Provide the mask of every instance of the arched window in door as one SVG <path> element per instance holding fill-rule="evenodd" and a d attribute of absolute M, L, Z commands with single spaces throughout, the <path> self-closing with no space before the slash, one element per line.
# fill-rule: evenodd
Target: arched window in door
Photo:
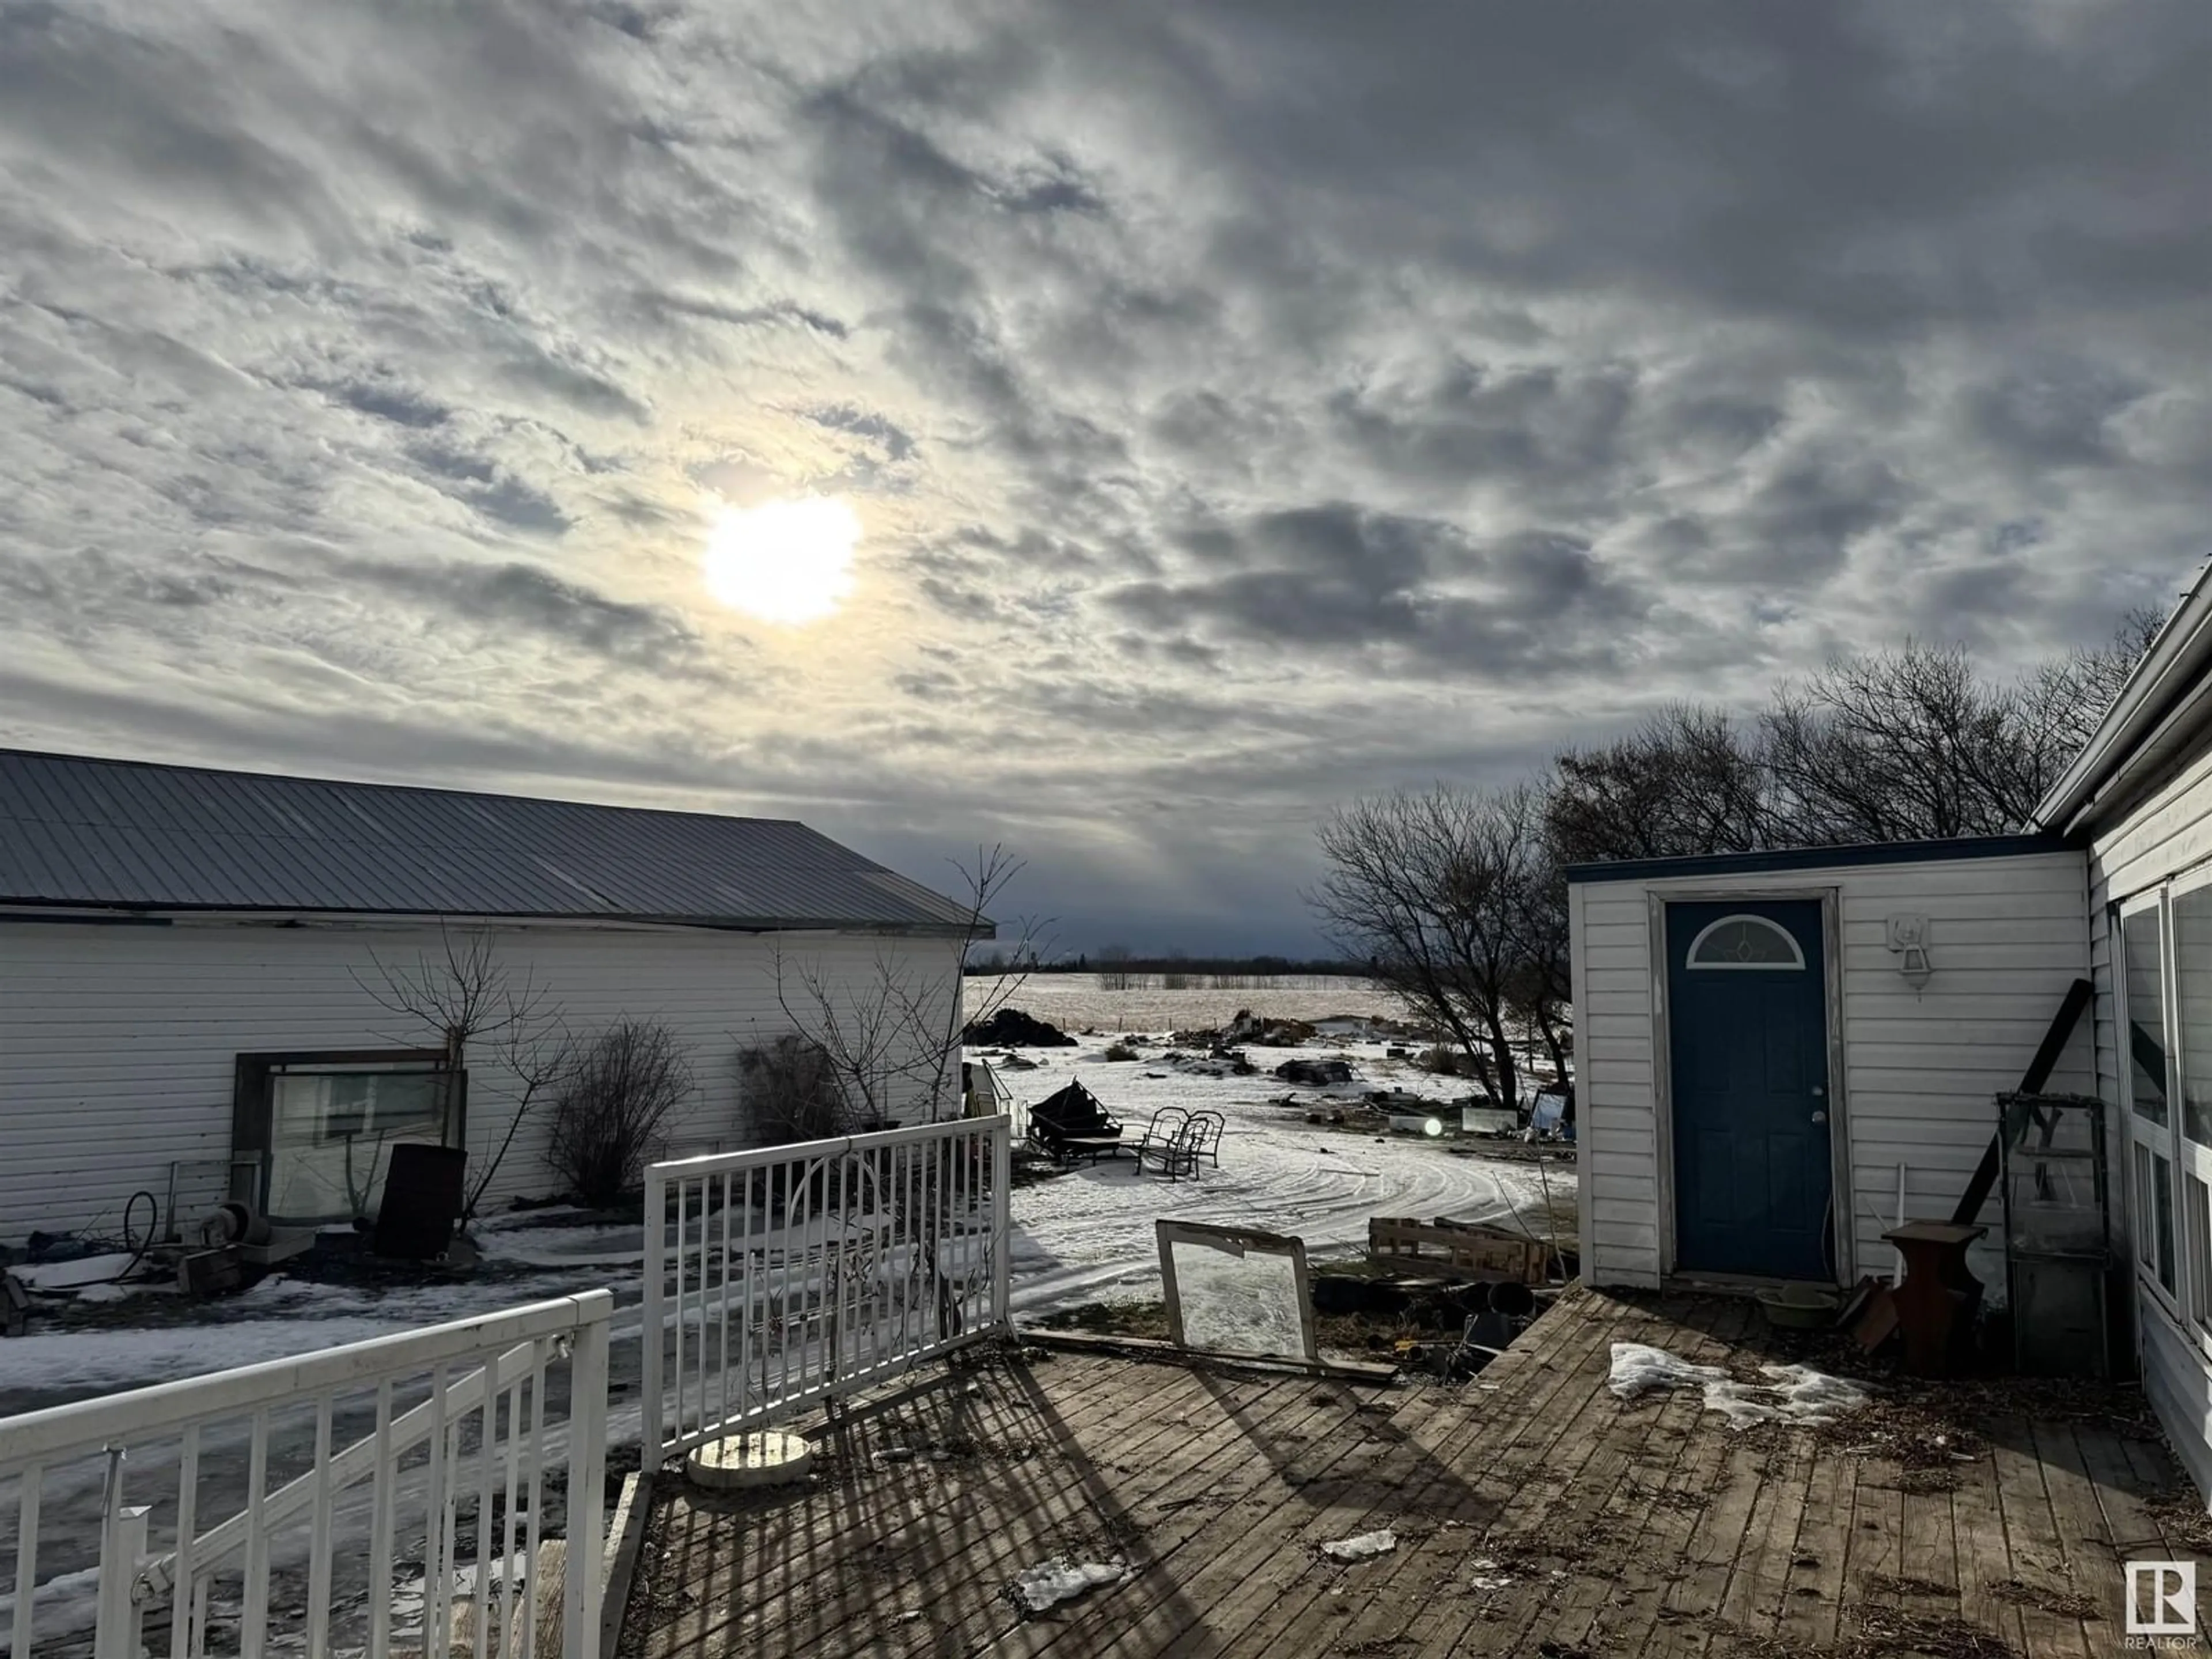
<path fill-rule="evenodd" d="M 1789 931 L 1770 919 L 1749 913 L 1724 916 L 1703 928 L 1694 938 L 1686 954 L 1686 966 L 1692 969 L 1804 969 L 1806 963 L 1802 948 Z"/>

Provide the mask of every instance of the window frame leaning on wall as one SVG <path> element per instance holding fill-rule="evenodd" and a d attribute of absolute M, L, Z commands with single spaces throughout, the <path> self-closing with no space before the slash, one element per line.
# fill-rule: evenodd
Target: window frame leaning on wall
<path fill-rule="evenodd" d="M 371 1048 L 238 1053 L 234 1061 L 231 1151 L 234 1170 L 231 1199 L 246 1203 L 258 1213 L 268 1213 L 276 1174 L 276 1083 L 283 1076 L 302 1073 L 345 1074 L 351 1067 L 372 1073 L 413 1073 L 451 1078 L 441 1145 L 466 1147 L 468 1074 L 465 1066 L 453 1066 L 443 1049 L 395 1047 Z"/>

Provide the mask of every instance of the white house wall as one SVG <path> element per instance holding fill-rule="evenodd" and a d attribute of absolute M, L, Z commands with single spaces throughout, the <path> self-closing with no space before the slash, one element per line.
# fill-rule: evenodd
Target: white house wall
<path fill-rule="evenodd" d="M 173 1162 L 189 1164 L 187 1196 L 204 1202 L 218 1194 L 231 1141 L 234 1063 L 239 1053 L 437 1046 L 439 1039 L 380 1006 L 363 985 L 378 983 L 377 962 L 408 968 L 441 948 L 437 930 L 214 925 L 62 925 L 0 921 L 0 1240 L 20 1240 L 33 1230 L 118 1231 L 125 1200 L 142 1188 L 165 1197 Z M 866 993 L 880 972 L 940 1000 L 957 994 L 957 943 L 833 934 L 763 936 L 692 930 L 510 927 L 493 930 L 498 962 L 514 975 L 528 974 L 574 1031 L 588 1035 L 629 1016 L 665 1023 L 687 1049 L 696 1092 L 665 1133 L 674 1154 L 732 1149 L 758 1139 L 742 1106 L 735 1060 L 739 1048 L 792 1029 L 778 1002 L 776 957 Z M 488 1157 L 511 1121 L 514 1079 L 481 1045 L 468 1054 L 471 1170 Z M 497 1199 L 550 1191 L 542 1114 L 520 1131 L 490 1192 Z M 916 1115 L 921 1096 L 906 1088 L 893 1115 Z"/>
<path fill-rule="evenodd" d="M 2064 852 L 2008 857 L 1576 884 L 1572 896 L 1579 1133 L 1583 1144 L 1585 1270 L 1595 1284 L 1656 1286 L 1672 1264 L 1663 1232 L 1657 1099 L 1658 1013 L 1649 895 L 1680 899 L 1837 891 L 1840 931 L 1844 1122 L 1849 1170 L 1855 1273 L 1888 1271 L 1893 1256 L 1879 1235 L 1896 1222 L 1899 1165 L 1905 1170 L 1905 1207 L 1910 1217 L 1948 1217 L 1995 1133 L 1994 1095 L 2016 1087 L 2071 982 L 2088 971 L 2083 856 Z M 1887 919 L 1896 913 L 1926 916 L 1933 976 L 1916 993 L 1887 945 Z M 2050 1088 L 2087 1092 L 2093 1087 L 2092 1038 L 2084 1022 L 2071 1039 Z M 1997 1297 L 2003 1295 L 2002 1257 L 1993 1239 L 1971 1259 L 1975 1271 Z"/>
<path fill-rule="evenodd" d="M 2089 889 L 2097 1038 L 2097 1087 L 2118 1121 L 2124 1098 L 2113 975 L 2113 945 L 2108 907 L 2212 860 L 2212 753 L 2194 763 L 2094 842 L 2090 853 Z M 2176 1449 L 2202 1491 L 2212 1494 L 2212 1368 L 2201 1347 L 2153 1296 L 2138 1289 L 2133 1299 L 2144 1385 Z M 2123 1197 L 2131 1188 L 2124 1179 L 2115 1184 Z M 2124 1132 L 2117 1143 L 2124 1151 Z"/>

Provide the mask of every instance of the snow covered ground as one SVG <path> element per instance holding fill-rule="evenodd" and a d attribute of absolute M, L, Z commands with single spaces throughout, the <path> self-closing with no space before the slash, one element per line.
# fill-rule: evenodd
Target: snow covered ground
<path fill-rule="evenodd" d="M 1254 1226 L 1303 1237 L 1316 1256 L 1358 1249 L 1370 1216 L 1387 1214 L 1526 1224 L 1540 1231 L 1546 1188 L 1561 1209 L 1571 1207 L 1573 1170 L 1452 1155 L 1442 1145 L 1396 1136 L 1383 1141 L 1312 1126 L 1274 1102 L 1291 1088 L 1271 1074 L 1284 1059 L 1344 1054 L 1354 1060 L 1357 1081 L 1332 1090 L 1296 1089 L 1301 1102 L 1358 1098 L 1366 1089 L 1393 1088 L 1443 1101 L 1465 1087 L 1386 1056 L 1384 1042 L 1330 1038 L 1296 1049 L 1249 1048 L 1257 1075 L 1210 1075 L 1165 1063 L 1163 1046 L 1145 1046 L 1137 1062 L 1107 1062 L 1103 1050 L 1120 1034 L 1101 1030 L 1072 1048 L 1020 1050 L 1036 1069 L 1000 1068 L 1000 1080 L 1024 1108 L 1078 1077 L 1136 1133 L 1162 1106 L 1220 1111 L 1226 1121 L 1218 1167 L 1173 1183 L 1121 1158 L 1017 1189 L 1012 1200 L 1012 1304 L 1026 1315 L 1092 1299 L 1157 1297 L 1159 1285 L 1152 1221 L 1162 1215 Z M 306 1352 L 605 1285 L 627 1312 L 641 1298 L 642 1227 L 538 1212 L 495 1218 L 478 1234 L 490 1273 L 477 1279 L 398 1288 L 319 1284 L 281 1275 L 181 1320 L 173 1296 L 141 1294 L 119 1303 L 98 1328 L 40 1331 L 0 1343 L 0 1413 Z M 1023 1006 L 1075 1028 L 1118 1007 L 1145 1012 L 1162 1037 L 1170 1027 L 1223 1021 L 1247 1004 L 1275 1018 L 1387 1012 L 1365 988 L 1267 991 L 1101 993 L 1091 976 L 1042 976 L 1024 988 Z M 30 1270 L 41 1290 L 80 1289 L 122 1264 L 107 1259 Z M 617 1312 L 617 1342 L 635 1336 L 636 1314 Z M 105 1286 L 90 1288 L 95 1300 L 117 1297 Z"/>
<path fill-rule="evenodd" d="M 1157 1030 L 1219 1024 L 1246 1005 L 1277 1018 L 1388 1012 L 1376 999 L 1344 990 L 1109 993 L 1071 978 L 1057 998 L 1024 993 L 1026 1010 L 1072 1028 L 1105 1024 L 1072 1048 L 1022 1050 L 1034 1069 L 1002 1068 L 1000 1079 L 1024 1108 L 1078 1077 L 1127 1124 L 1132 1140 L 1155 1110 L 1169 1105 L 1219 1111 L 1226 1121 L 1218 1167 L 1174 1183 L 1119 1158 L 1018 1188 L 1012 1202 L 1013 1306 L 1024 1315 L 1094 1299 L 1157 1297 L 1159 1288 L 1153 1221 L 1162 1216 L 1249 1225 L 1304 1237 L 1315 1256 L 1358 1249 L 1371 1215 L 1449 1216 L 1541 1229 L 1545 1190 L 1561 1210 L 1571 1209 L 1573 1170 L 1452 1155 L 1439 1144 L 1395 1136 L 1384 1140 L 1313 1126 L 1276 1103 L 1291 1087 L 1271 1074 L 1281 1060 L 1343 1053 L 1354 1060 L 1358 1080 L 1331 1091 L 1296 1089 L 1301 1102 L 1356 1098 L 1368 1088 L 1396 1088 L 1443 1101 L 1462 1087 L 1386 1057 L 1384 1042 L 1332 1037 L 1299 1049 L 1248 1049 L 1260 1073 L 1242 1078 L 1166 1063 L 1158 1044 L 1133 1063 L 1104 1060 L 1115 1030 L 1099 1018 L 1120 1005 L 1123 1034 L 1139 1011 Z M 456 1282 L 390 1287 L 316 1283 L 281 1274 L 237 1297 L 189 1310 L 167 1293 L 129 1295 L 97 1284 L 126 1264 L 121 1257 L 40 1268 L 28 1275 L 41 1291 L 73 1290 L 108 1303 L 98 1328 L 45 1329 L 0 1343 L 0 1414 L 286 1356 L 606 1285 L 616 1291 L 614 1374 L 627 1395 L 609 1424 L 613 1442 L 635 1439 L 642 1225 L 543 1210 L 498 1218 L 478 1231 L 486 1271 Z M 64 1559 L 41 1596 L 84 1613 L 82 1560 L 97 1530 L 97 1484 L 51 1493 L 46 1533 Z M 243 1443 L 210 1442 L 203 1470 L 218 1482 L 242 1476 Z M 149 1466 L 140 1476 L 158 1488 L 164 1473 Z"/>
<path fill-rule="evenodd" d="M 970 1010 L 994 1006 L 1011 997 L 1011 1005 L 1071 1032 L 1090 1028 L 1103 1032 L 1162 1032 L 1224 1026 L 1242 1009 L 1271 1018 L 1312 1022 L 1335 1016 L 1404 1018 L 1406 1009 L 1395 995 L 1365 979 L 1316 975 L 1287 975 L 1264 986 L 1213 988 L 1211 975 L 1194 975 L 1192 988 L 1172 990 L 1162 988 L 1156 975 L 1146 976 L 1147 984 L 1128 989 L 1108 989 L 1099 974 L 1036 974 L 1015 984 L 980 975 L 969 980 L 964 1005 Z"/>
<path fill-rule="evenodd" d="M 999 1073 L 1024 1108 L 1077 1078 L 1123 1121 L 1133 1141 L 1153 1113 L 1166 1105 L 1221 1112 L 1226 1122 L 1218 1170 L 1206 1167 L 1196 1181 L 1170 1182 L 1118 1158 L 1016 1190 L 1012 1203 L 1012 1303 L 1018 1313 L 1036 1313 L 1085 1300 L 1152 1297 L 1160 1294 L 1153 1219 L 1164 1216 L 1257 1227 L 1304 1237 L 1315 1257 L 1364 1248 L 1370 1216 L 1396 1215 L 1526 1224 L 1541 1232 L 1545 1186 L 1564 1207 L 1572 1205 L 1573 1170 L 1453 1155 L 1440 1144 L 1398 1136 L 1379 1140 L 1307 1124 L 1301 1112 L 1273 1103 L 1289 1091 L 1303 1102 L 1358 1098 L 1365 1089 L 1393 1088 L 1443 1101 L 1466 1086 L 1385 1058 L 1385 1043 L 1357 1042 L 1244 1051 L 1260 1073 L 1248 1077 L 1194 1075 L 1161 1061 L 1155 1048 L 1137 1062 L 1106 1062 L 1104 1036 L 1084 1039 L 1077 1048 L 1020 1050 L 1038 1069 Z M 1283 1060 L 1339 1053 L 1352 1057 L 1358 1080 L 1330 1091 L 1292 1087 L 1271 1074 Z"/>

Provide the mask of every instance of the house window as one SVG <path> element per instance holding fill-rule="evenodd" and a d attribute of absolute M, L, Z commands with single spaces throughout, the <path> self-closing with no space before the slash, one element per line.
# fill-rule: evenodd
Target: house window
<path fill-rule="evenodd" d="M 2184 1177 L 2184 1219 L 2186 1249 L 2185 1267 L 2189 1291 L 2188 1304 L 2191 1317 L 2203 1335 L 2212 1336 L 2212 1185 L 2193 1174 Z"/>
<path fill-rule="evenodd" d="M 258 1157 L 257 1189 L 245 1194 L 271 1218 L 298 1222 L 339 1220 L 376 1212 L 389 1167 L 391 1147 L 402 1142 L 462 1145 L 466 1073 L 450 1068 L 441 1051 L 386 1050 L 240 1055 L 234 1114 L 234 1155 Z"/>
<path fill-rule="evenodd" d="M 2177 1258 L 2175 1231 L 2175 1136 L 2170 1101 L 2175 1082 L 2167 993 L 2171 988 L 2164 896 L 2155 892 L 2133 902 L 2118 918 L 2121 1024 L 2126 1034 L 2129 1113 L 2126 1153 L 2131 1227 L 2137 1275 L 2157 1298 L 2177 1313 L 2185 1298 Z"/>
<path fill-rule="evenodd" d="M 2138 1264 L 2144 1272 L 2154 1273 L 2158 1285 L 2169 1297 L 2176 1292 L 2171 1166 L 2168 1159 L 2139 1140 L 2134 1146 L 2136 1240 Z"/>
<path fill-rule="evenodd" d="M 2167 1123 L 2168 1051 L 2163 994 L 2164 969 L 2160 913 L 2154 898 L 2148 907 L 2124 915 L 2120 928 L 2124 965 L 2126 1018 L 2130 1054 L 2130 1101 L 2135 1114 L 2157 1125 Z"/>
<path fill-rule="evenodd" d="M 1765 917 L 1750 915 L 1735 915 L 1719 919 L 1701 930 L 1689 946 L 1686 965 L 1691 969 L 1804 969 L 1804 956 L 1795 938 L 1784 928 Z"/>
<path fill-rule="evenodd" d="M 2212 1358 L 2212 868 L 2196 872 L 2129 901 L 2118 917 L 2118 1029 L 2124 1034 L 2125 1054 L 2120 1063 L 2127 1081 L 2128 1192 L 2138 1275 L 2153 1297 L 2195 1335 Z"/>

